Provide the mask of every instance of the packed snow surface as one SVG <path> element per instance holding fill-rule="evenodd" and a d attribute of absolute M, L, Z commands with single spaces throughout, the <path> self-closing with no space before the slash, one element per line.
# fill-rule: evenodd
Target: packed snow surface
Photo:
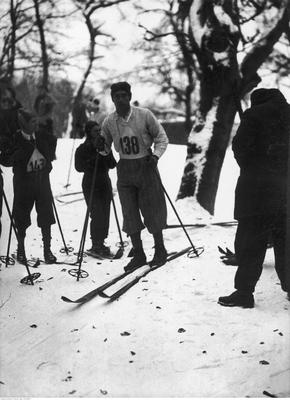
<path fill-rule="evenodd" d="M 30 271 L 42 273 L 33 286 L 20 284 L 20 279 L 27 275 L 25 267 L 18 264 L 5 268 L 2 262 L 0 277 L 1 288 L 0 303 L 0 397 L 27 397 L 265 397 L 272 395 L 279 397 L 290 397 L 289 302 L 281 289 L 273 267 L 273 252 L 268 250 L 263 272 L 255 293 L 256 305 L 254 309 L 226 308 L 217 304 L 217 297 L 231 293 L 236 267 L 224 265 L 220 260 L 217 246 L 233 248 L 236 225 L 224 226 L 214 225 L 210 222 L 233 220 L 234 189 L 238 173 L 238 168 L 229 150 L 223 168 L 214 218 L 201 211 L 192 199 L 175 203 L 183 223 L 198 223 L 205 226 L 188 228 L 188 233 L 195 246 L 204 246 L 204 253 L 197 258 L 180 257 L 149 274 L 115 302 L 96 297 L 81 307 L 61 301 L 63 295 L 75 299 L 121 273 L 127 261 L 128 246 L 121 260 L 101 261 L 88 257 L 84 258 L 82 268 L 89 273 L 88 278 L 77 280 L 67 272 L 73 267 L 66 265 L 42 265 Z M 57 195 L 81 190 L 81 175 L 72 169 L 68 181 L 68 171 L 73 141 L 68 139 L 58 141 L 57 159 L 54 163 L 51 179 L 56 204 L 66 243 L 78 251 L 86 209 L 81 195 L 63 197 L 66 201 L 81 199 L 69 204 L 59 203 Z M 171 199 L 175 201 L 184 165 L 186 150 L 184 146 L 170 146 L 158 164 L 163 182 Z M 27 233 L 26 248 L 28 257 L 42 257 L 42 243 L 34 212 L 31 225 Z M 181 250 L 190 244 L 181 227 L 164 230 L 167 251 Z M 76 261 L 75 255 L 67 256 L 59 252 L 63 242 L 56 224 L 53 228 L 52 248 L 60 261 Z M 4 206 L 3 225 L 0 250 L 1 256 L 6 254 L 9 220 Z M 117 226 L 112 211 L 110 232 L 107 243 L 114 251 L 119 240 Z M 143 243 L 148 259 L 153 255 L 152 238 L 145 229 L 142 233 Z M 5 168 L 5 192 L 11 206 L 12 199 L 11 171 Z M 168 203 L 168 224 L 178 224 L 177 218 Z M 118 197 L 115 193 L 115 199 L 120 220 L 122 221 Z M 16 240 L 12 235 L 11 253 L 16 250 Z M 111 174 L 114 189 L 116 181 L 115 170 Z M 89 233 L 85 248 L 90 247 Z M 64 188 L 69 180 L 70 187 Z M 127 239 L 123 232 L 123 240 Z"/>

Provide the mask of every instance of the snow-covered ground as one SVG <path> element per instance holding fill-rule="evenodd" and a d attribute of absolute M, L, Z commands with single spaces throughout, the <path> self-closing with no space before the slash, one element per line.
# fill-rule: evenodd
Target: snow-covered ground
<path fill-rule="evenodd" d="M 217 297 L 232 292 L 235 267 L 225 265 L 219 260 L 217 245 L 233 248 L 235 226 L 224 227 L 209 225 L 202 228 L 187 228 L 190 238 L 196 246 L 204 245 L 205 251 L 199 258 L 190 259 L 184 256 L 149 274 L 117 301 L 110 303 L 98 297 L 79 307 L 62 302 L 61 295 L 77 298 L 122 272 L 128 248 L 120 261 L 99 261 L 86 257 L 82 267 L 90 276 L 77 282 L 68 272 L 68 265 L 42 265 L 32 272 L 42 273 L 34 286 L 22 285 L 19 280 L 26 275 L 25 267 L 16 264 L 7 268 L 2 264 L 0 275 L 1 292 L 0 299 L 0 397 L 27 397 L 265 397 L 271 394 L 280 397 L 290 397 L 290 339 L 289 303 L 280 288 L 273 266 L 272 250 L 268 251 L 263 273 L 255 293 L 256 307 L 250 310 L 226 308 L 217 305 Z M 233 196 L 238 169 L 229 150 L 226 158 L 219 189 L 214 220 L 231 220 L 233 213 Z M 65 139 L 58 142 L 58 154 L 51 177 L 54 195 L 80 190 L 81 174 L 72 170 L 69 189 L 64 189 L 67 179 L 72 141 Z M 67 244 L 78 250 L 86 208 L 83 200 L 68 205 L 64 205 L 55 200 Z M 164 185 L 173 201 L 177 193 L 185 158 L 185 147 L 170 145 L 159 166 Z M 41 238 L 33 215 L 33 224 L 27 232 L 27 257 L 42 257 Z M 182 249 L 189 243 L 181 228 L 165 230 L 166 247 L 170 251 Z M 184 223 L 211 221 L 208 216 L 202 215 L 187 201 L 176 205 Z M 56 224 L 53 228 L 52 247 L 60 260 L 75 260 L 74 256 L 68 257 L 58 252 L 63 244 Z M 0 248 L 0 255 L 6 254 L 9 221 L 4 206 L 4 225 Z M 108 242 L 113 247 L 119 239 L 113 212 Z M 149 259 L 153 252 L 151 236 L 144 230 L 142 235 L 145 249 Z M 11 171 L 5 168 L 5 190 L 11 205 Z M 179 223 L 169 205 L 168 224 Z M 115 198 L 120 219 L 120 207 L 117 194 Z M 12 251 L 17 247 L 13 236 Z M 111 175 L 115 187 L 115 171 Z M 90 246 L 88 234 L 86 248 Z"/>

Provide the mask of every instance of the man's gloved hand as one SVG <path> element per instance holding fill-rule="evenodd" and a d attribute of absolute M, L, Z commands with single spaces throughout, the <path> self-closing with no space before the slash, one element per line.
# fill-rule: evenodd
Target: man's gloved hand
<path fill-rule="evenodd" d="M 159 156 L 153 155 L 148 155 L 147 158 L 146 157 L 148 163 L 151 167 L 156 168 L 158 163 L 159 158 L 157 157 Z"/>
<path fill-rule="evenodd" d="M 96 137 L 94 141 L 94 144 L 97 151 L 104 151 L 105 149 L 105 140 L 103 136 L 100 135 Z"/>

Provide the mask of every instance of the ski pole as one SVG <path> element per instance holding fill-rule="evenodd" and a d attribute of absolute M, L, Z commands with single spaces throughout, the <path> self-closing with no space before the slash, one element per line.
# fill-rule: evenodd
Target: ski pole
<path fill-rule="evenodd" d="M 69 180 L 70 182 L 70 178 L 72 163 L 73 157 L 75 145 L 76 137 L 76 133 L 74 132 L 73 142 L 72 146 L 70 159 L 68 173 L 67 178 L 67 182 L 65 186 L 64 184 L 64 188 L 66 188 L 67 189 L 70 185 Z"/>
<path fill-rule="evenodd" d="M 116 206 L 114 199 L 113 192 L 112 194 L 112 201 L 114 213 L 117 226 L 120 242 L 122 248 L 126 247 L 125 246 L 125 244 L 122 238 L 122 237 L 119 221 L 117 213 Z"/>
<path fill-rule="evenodd" d="M 77 278 L 77 281 L 79 281 L 79 277 L 86 277 L 89 275 L 88 274 L 85 276 L 85 274 L 81 275 L 82 271 L 84 273 L 81 269 L 83 258 L 84 249 L 86 236 L 89 218 L 90 211 L 91 211 L 93 196 L 96 178 L 97 173 L 97 169 L 99 157 L 99 153 L 97 151 L 95 162 L 93 174 L 91 187 L 90 190 L 89 201 L 88 201 L 86 213 L 80 243 L 78 255 L 77 264 L 79 264 L 79 266 L 77 270 L 71 270 L 69 271 L 71 275 L 75 276 L 76 274 Z"/>
<path fill-rule="evenodd" d="M 5 204 L 14 232 L 18 243 L 19 243 L 19 238 L 18 233 L 15 226 L 12 215 L 7 199 L 4 189 L 5 188 L 2 188 L 2 192 Z M 28 278 L 32 286 L 33 285 L 35 284 L 32 282 L 40 276 L 39 272 L 38 274 L 31 274 L 29 269 L 26 257 L 25 256 L 24 264 L 26 268 L 28 275 L 29 276 L 24 278 L 20 281 L 23 283 L 25 283 L 29 281 L 25 278 Z"/>
<path fill-rule="evenodd" d="M 156 166 L 155 171 L 155 172 L 163 191 L 167 198 L 180 224 L 187 238 L 191 245 L 193 251 L 196 257 L 197 255 L 197 258 L 200 254 L 196 248 L 193 244 L 189 235 L 183 223 L 182 222 L 180 217 L 178 213 L 165 188 L 163 184 L 158 170 Z"/>
<path fill-rule="evenodd" d="M 52 200 L 52 204 L 54 212 L 57 222 L 59 228 L 63 243 L 64 247 L 64 249 L 67 255 L 72 251 L 72 248 L 68 248 L 65 241 L 62 229 L 59 218 L 56 206 L 54 200 L 53 195 L 51 195 Z"/>
<path fill-rule="evenodd" d="M 12 234 L 12 224 L 10 220 L 10 222 L 9 235 L 8 240 L 6 256 L 5 263 L 5 267 L 7 268 L 10 263 L 10 258 L 9 253 L 10 255 L 10 249 Z"/>
<path fill-rule="evenodd" d="M 128 244 L 128 242 L 125 242 L 123 241 L 121 231 L 118 217 L 115 203 L 113 193 L 112 194 L 112 201 L 115 218 L 118 230 L 119 237 L 120 241 L 120 246 L 115 256 L 117 258 L 118 258 L 122 257 L 124 250 L 124 249 Z"/>

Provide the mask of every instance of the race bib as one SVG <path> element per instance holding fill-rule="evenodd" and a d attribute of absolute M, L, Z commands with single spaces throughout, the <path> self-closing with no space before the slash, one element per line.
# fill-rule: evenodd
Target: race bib
<path fill-rule="evenodd" d="M 37 148 L 35 148 L 28 162 L 27 167 L 27 172 L 34 172 L 43 170 L 46 164 L 46 160 L 45 157 L 41 154 Z"/>

